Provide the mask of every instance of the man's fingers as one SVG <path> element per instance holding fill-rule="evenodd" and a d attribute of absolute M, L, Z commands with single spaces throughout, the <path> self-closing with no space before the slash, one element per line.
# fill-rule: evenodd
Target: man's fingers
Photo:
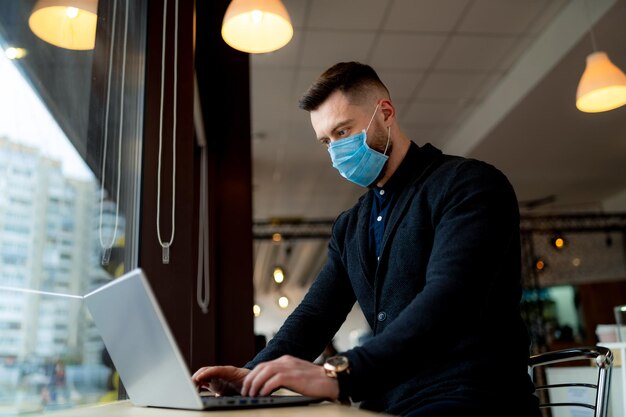
<path fill-rule="evenodd" d="M 257 396 L 261 388 L 265 385 L 266 381 L 275 375 L 280 372 L 280 368 L 275 362 L 266 364 L 264 366 L 260 366 L 258 370 L 255 368 L 256 373 L 251 372 L 244 380 L 244 387 L 246 388 L 245 393 L 242 388 L 242 395 L 253 396 Z M 248 384 L 246 385 L 246 381 Z"/>
<path fill-rule="evenodd" d="M 211 366 L 201 368 L 193 374 L 192 379 L 195 384 L 205 387 L 208 387 L 209 390 L 218 394 L 229 395 L 239 394 L 240 392 L 242 382 L 249 370 L 244 368 L 239 368 L 231 366 Z"/>
<path fill-rule="evenodd" d="M 196 381 L 199 380 L 199 375 L 203 373 L 208 367 L 203 367 L 199 369 L 192 375 L 192 380 Z"/>
<path fill-rule="evenodd" d="M 241 390 L 241 395 L 244 396 L 248 396 L 249 394 L 250 385 L 256 376 L 258 372 L 265 367 L 265 363 L 262 363 L 258 365 L 251 371 L 248 374 L 243 380 Z"/>
<path fill-rule="evenodd" d="M 297 360 L 289 355 L 285 355 L 277 359 L 265 363 L 261 363 L 250 372 L 243 381 L 241 394 L 245 396 L 268 395 L 275 390 L 283 386 L 284 381 L 288 379 L 290 374 L 294 371 L 293 367 L 297 364 Z"/>
<path fill-rule="evenodd" d="M 262 387 L 259 387 L 258 395 L 265 396 L 269 395 L 276 390 L 284 386 L 289 385 L 285 379 L 289 375 L 281 374 L 275 374 L 266 380 Z"/>
<path fill-rule="evenodd" d="M 199 382 L 216 378 L 221 378 L 228 379 L 234 375 L 236 368 L 229 366 L 210 366 L 208 367 L 204 367 L 195 372 L 191 379 Z"/>
<path fill-rule="evenodd" d="M 259 364 L 251 372 L 249 369 L 226 366 L 207 367 L 199 369 L 192 377 L 200 386 L 207 387 L 216 394 L 223 395 L 239 394 L 243 396 L 249 396 L 268 395 L 280 388 L 286 388 L 304 395 L 309 395 L 330 398 L 336 398 L 338 393 L 338 385 L 336 380 L 327 377 L 322 367 L 301 359 L 286 355 L 277 359 Z"/>
<path fill-rule="evenodd" d="M 204 379 L 204 375 L 209 367 L 205 367 L 197 370 L 191 377 L 192 380 L 196 383 L 200 383 Z"/>

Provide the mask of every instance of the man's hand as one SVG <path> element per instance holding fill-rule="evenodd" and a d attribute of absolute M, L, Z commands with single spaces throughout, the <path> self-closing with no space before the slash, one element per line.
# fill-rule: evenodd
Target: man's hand
<path fill-rule="evenodd" d="M 250 371 L 249 369 L 230 366 L 211 366 L 201 368 L 193 374 L 192 379 L 198 388 L 206 389 L 218 395 L 239 395 L 241 390 L 243 380 Z"/>
<path fill-rule="evenodd" d="M 286 388 L 303 395 L 333 399 L 337 399 L 339 394 L 339 388 L 337 380 L 326 375 L 323 367 L 288 355 L 285 355 L 277 359 L 259 364 L 245 376 L 241 389 L 241 395 L 254 397 L 268 395 L 280 388 Z"/>

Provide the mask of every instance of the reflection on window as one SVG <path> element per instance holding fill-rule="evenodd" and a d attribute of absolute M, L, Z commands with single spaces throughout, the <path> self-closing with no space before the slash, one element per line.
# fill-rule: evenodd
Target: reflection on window
<path fill-rule="evenodd" d="M 0 222 L 2 229 L 0 236 L 0 285 L 66 294 L 82 294 L 90 284 L 90 276 L 98 276 L 98 250 L 95 232 L 97 205 L 99 194 L 95 177 L 78 179 L 63 173 L 64 160 L 48 158 L 40 148 L 24 144 L 6 136 L 0 137 L 0 168 L 5 174 L 0 191 L 5 197 L 0 205 Z M 84 332 L 90 326 L 80 300 L 31 294 L 25 295 L 12 291 L 0 291 L 0 327 L 2 335 L 0 339 L 0 377 L 1 391 L 0 401 L 3 406 L 16 405 L 15 413 L 97 400 L 104 392 L 109 371 L 101 362 L 102 345 L 84 342 Z M 20 396 L 20 404 L 13 403 Z M 58 244 L 63 239 L 66 245 Z"/>
<path fill-rule="evenodd" d="M 102 127 L 105 111 L 104 100 L 99 91 L 109 69 L 94 66 L 95 56 L 109 56 L 106 41 L 100 51 L 69 51 L 47 44 L 30 32 L 26 19 L 35 2 L 28 0 L 2 0 L 0 4 L 0 180 L 0 416 L 13 416 L 117 399 L 118 379 L 100 337 L 80 297 L 123 273 L 125 268 L 134 266 L 132 253 L 136 251 L 135 229 L 138 178 L 122 179 L 123 189 L 119 202 L 114 202 L 115 190 L 109 189 L 116 173 L 106 171 L 105 189 L 101 191 Z M 127 82 L 132 82 L 136 90 L 128 89 L 129 101 L 135 108 L 126 112 L 124 131 L 140 131 L 141 109 L 139 102 L 142 80 L 135 75 L 144 71 L 138 65 L 128 70 Z M 139 172 L 136 154 L 110 145 L 107 153 L 110 166 L 120 158 L 126 172 Z M 108 242 L 116 235 L 110 264 L 104 268 L 101 264 L 100 232 Z M 25 48 L 22 60 L 9 60 L 3 51 L 15 46 Z M 137 35 L 130 50 L 143 55 L 142 37 Z M 138 1 L 133 16 L 141 20 L 145 5 Z M 111 2 L 100 0 L 99 10 L 111 14 Z M 124 145 L 140 151 L 138 139 L 129 138 Z M 100 225 L 100 198 L 104 196 L 102 227 Z M 105 40 L 112 28 L 100 27 Z M 117 68 L 113 66 L 111 80 L 118 80 Z M 120 113 L 113 103 L 109 111 Z M 120 217 L 115 221 L 117 203 Z M 113 85 L 112 94 L 119 90 Z"/>

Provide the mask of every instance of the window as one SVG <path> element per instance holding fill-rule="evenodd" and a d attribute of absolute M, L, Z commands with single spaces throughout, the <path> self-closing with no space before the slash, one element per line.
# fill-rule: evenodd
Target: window
<path fill-rule="evenodd" d="M 130 1 L 126 55 L 141 59 L 129 59 L 123 73 L 122 66 L 124 7 L 117 7 L 113 20 L 114 1 L 99 0 L 95 49 L 73 50 L 57 47 L 35 36 L 27 24 L 35 0 L 8 0 L 0 2 L 0 158 L 0 357 L 0 408 L 10 416 L 98 402 L 110 390 L 109 379 L 114 370 L 105 361 L 104 346 L 79 296 L 109 281 L 137 264 L 138 204 L 143 101 L 143 58 L 145 51 L 146 1 Z M 109 263 L 102 266 L 101 234 L 105 243 L 113 246 Z M 118 158 L 122 165 L 119 200 L 117 196 Z M 18 59 L 8 51 L 18 48 L 25 53 Z M 102 223 L 100 219 L 100 199 L 105 196 Z M 118 116 L 123 111 L 123 126 L 119 126 Z M 109 128 L 105 149 L 104 127 Z M 120 108 L 122 90 L 125 101 L 124 108 Z M 113 58 L 109 67 L 109 52 L 112 48 Z M 102 175 L 105 150 L 107 161 Z M 107 85 L 110 93 L 107 107 Z"/>

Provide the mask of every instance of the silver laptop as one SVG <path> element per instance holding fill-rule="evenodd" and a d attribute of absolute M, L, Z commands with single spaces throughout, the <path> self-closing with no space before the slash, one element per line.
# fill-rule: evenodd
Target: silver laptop
<path fill-rule="evenodd" d="M 298 405 L 304 405 L 322 401 L 325 399 L 296 395 L 275 395 L 263 397 L 221 396 L 205 396 L 198 393 L 189 371 L 142 270 L 136 269 L 84 296 L 88 310 L 91 314 L 133 405 L 197 410 L 268 407 Z"/>

